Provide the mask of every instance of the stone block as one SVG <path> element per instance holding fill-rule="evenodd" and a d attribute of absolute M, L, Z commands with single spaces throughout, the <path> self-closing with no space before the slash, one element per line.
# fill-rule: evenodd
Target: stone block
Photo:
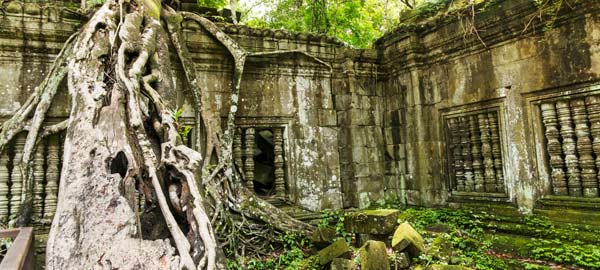
<path fill-rule="evenodd" d="M 428 251 L 428 255 L 441 261 L 445 262 L 449 262 L 452 255 L 453 248 L 449 238 L 449 234 L 441 234 L 434 239 L 429 246 Z"/>
<path fill-rule="evenodd" d="M 361 270 L 390 270 L 390 263 L 387 254 L 386 246 L 384 242 L 376 241 L 371 240 L 366 242 L 359 250 L 360 262 Z"/>
<path fill-rule="evenodd" d="M 337 126 L 337 118 L 336 111 L 334 110 L 320 110 L 319 115 L 319 122 L 320 126 L 325 127 L 330 126 Z"/>
<path fill-rule="evenodd" d="M 397 251 L 407 251 L 410 255 L 414 257 L 418 257 L 424 250 L 424 241 L 421 235 L 408 223 L 404 222 L 397 228 L 393 236 L 392 241 L 392 248 Z"/>
<path fill-rule="evenodd" d="M 347 242 L 343 239 L 339 239 L 333 243 L 325 248 L 319 251 L 316 256 L 318 256 L 318 261 L 320 265 L 326 265 L 332 261 L 336 258 L 350 258 L 352 251 L 350 247 Z"/>
<path fill-rule="evenodd" d="M 393 257 L 391 261 L 391 265 L 393 269 L 402 269 L 410 267 L 411 261 L 411 260 L 407 252 L 395 252 Z"/>
<path fill-rule="evenodd" d="M 394 229 L 396 227 L 399 211 L 394 209 L 380 209 L 376 210 L 363 210 L 348 214 L 344 221 L 344 227 L 349 232 L 363 234 L 372 234 L 381 235 L 390 234 Z"/>
<path fill-rule="evenodd" d="M 336 233 L 334 229 L 327 228 L 321 227 L 319 227 L 311 234 L 310 239 L 313 244 L 318 247 L 324 247 L 334 242 L 335 236 L 336 238 Z"/>
<path fill-rule="evenodd" d="M 336 110 L 346 110 L 350 108 L 351 100 L 351 96 L 349 95 L 337 95 L 335 99 L 335 106 Z"/>
<path fill-rule="evenodd" d="M 21 13 L 23 8 L 22 7 L 21 3 L 20 3 L 16 1 L 10 1 L 6 7 L 5 10 L 9 13 Z"/>
<path fill-rule="evenodd" d="M 347 115 L 348 115 L 346 111 L 336 111 L 337 117 L 337 121 L 340 125 L 341 126 L 346 126 L 350 124 L 350 123 L 348 120 Z"/>
<path fill-rule="evenodd" d="M 341 258 L 335 258 L 332 262 L 330 268 L 332 270 L 350 270 L 354 269 L 354 265 L 352 261 L 347 259 Z"/>

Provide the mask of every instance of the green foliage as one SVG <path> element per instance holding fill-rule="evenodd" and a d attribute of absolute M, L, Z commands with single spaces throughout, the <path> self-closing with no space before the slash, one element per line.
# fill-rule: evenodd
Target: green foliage
<path fill-rule="evenodd" d="M 397 24 L 401 3 L 394 1 L 370 0 L 308 0 L 304 1 L 292 0 L 270 0 L 264 4 L 269 9 L 264 15 L 244 18 L 244 22 L 251 27 L 283 29 L 300 32 L 311 32 L 325 34 L 336 37 L 354 47 L 364 48 L 370 46 L 375 39 L 381 36 L 387 31 L 394 28 Z"/>
<path fill-rule="evenodd" d="M 429 1 L 424 1 L 417 5 L 414 10 L 417 17 L 422 18 L 430 17 L 435 15 L 439 13 L 441 11 L 445 10 L 452 1 L 453 0 L 431 0 Z"/>
<path fill-rule="evenodd" d="M 584 244 L 581 242 L 576 240 L 573 244 L 563 242 L 558 239 L 549 240 L 545 239 L 533 239 L 528 245 L 534 258 L 544 260 L 554 261 L 559 263 L 577 266 L 585 267 L 589 269 L 600 269 L 600 247 L 589 244 Z"/>
<path fill-rule="evenodd" d="M 329 227 L 335 230 L 337 236 L 343 238 L 348 242 L 351 242 L 352 238 L 352 235 L 346 231 L 344 225 L 344 221 L 347 215 L 343 211 L 335 210 L 326 210 L 322 212 L 320 221 L 319 222 L 318 227 Z"/>
<path fill-rule="evenodd" d="M 228 1 L 224 0 L 197 0 L 197 4 L 202 7 L 208 7 L 220 9 L 225 7 L 228 3 Z"/>
<path fill-rule="evenodd" d="M 183 125 L 179 122 L 183 112 L 183 108 L 178 108 L 178 109 L 171 111 L 171 116 L 175 124 L 178 128 L 178 134 L 183 138 L 187 137 L 192 128 L 191 126 Z"/>
<path fill-rule="evenodd" d="M 229 269 L 267 270 L 268 269 L 298 269 L 303 259 L 304 259 L 305 251 L 310 248 L 310 241 L 305 237 L 299 234 L 291 233 L 287 233 L 287 232 L 277 237 L 278 242 L 283 244 L 283 248 L 279 251 L 273 248 L 273 253 L 266 257 L 262 258 L 236 257 L 232 254 L 228 254 L 227 264 Z"/>
<path fill-rule="evenodd" d="M 407 221 L 423 234 L 426 242 L 431 246 L 433 240 L 425 229 L 437 226 L 442 226 L 446 228 L 446 233 L 454 249 L 460 253 L 451 255 L 460 259 L 461 264 L 468 265 L 480 269 L 514 269 L 507 263 L 512 260 L 503 260 L 495 256 L 490 255 L 495 240 L 494 231 L 495 226 L 487 222 L 496 218 L 493 214 L 460 210 L 440 209 L 408 209 L 401 214 L 400 218 Z M 535 259 L 582 267 L 589 269 L 600 269 L 600 247 L 592 244 L 586 244 L 578 240 L 568 241 L 570 237 L 559 232 L 546 216 L 526 215 L 521 220 L 527 228 L 528 232 L 539 237 L 527 242 L 527 247 L 531 257 Z M 419 262 L 425 265 L 441 262 L 434 254 L 424 254 L 419 258 Z M 522 265 L 526 269 L 548 269 L 541 265 L 528 264 L 518 261 L 518 265 Z M 570 228 L 572 232 L 578 228 Z"/>
<path fill-rule="evenodd" d="M 558 17 L 558 13 L 562 7 L 563 3 L 563 0 L 554 1 L 550 0 L 532 0 L 535 4 L 539 11 L 539 20 L 543 21 L 544 27 L 544 31 L 547 31 L 553 28 L 556 20 Z"/>

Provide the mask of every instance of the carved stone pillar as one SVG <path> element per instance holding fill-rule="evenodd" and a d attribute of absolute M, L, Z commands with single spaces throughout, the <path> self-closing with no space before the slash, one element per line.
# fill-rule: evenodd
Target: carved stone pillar
<path fill-rule="evenodd" d="M 458 191 L 463 191 L 465 185 L 464 170 L 464 166 L 461 145 L 461 135 L 460 124 L 458 118 L 450 118 L 449 121 L 449 126 L 451 137 L 451 145 L 453 162 L 452 163 L 454 171 L 454 176 L 456 187 Z"/>
<path fill-rule="evenodd" d="M 474 176 L 474 184 L 466 183 L 467 191 L 473 191 L 484 192 L 484 184 L 483 165 L 481 153 L 481 138 L 479 130 L 478 120 L 476 115 L 469 116 L 469 123 L 471 139 L 472 164 Z"/>
<path fill-rule="evenodd" d="M 562 146 L 559 138 L 558 121 L 554 103 L 545 103 L 540 106 L 544 127 L 545 125 L 545 135 L 547 142 L 547 149 L 550 159 L 551 174 L 553 193 L 556 195 L 568 195 L 567 184 L 565 177 L 564 166 L 564 161 L 562 157 Z"/>
<path fill-rule="evenodd" d="M 583 195 L 586 197 L 598 197 L 598 186 L 596 180 L 596 172 L 594 163 L 594 159 L 592 155 L 592 142 L 590 137 L 590 133 L 585 105 L 585 101 L 582 99 L 571 100 L 571 105 L 573 116 L 573 121 L 575 125 L 575 132 L 577 140 L 576 147 L 577 145 L 577 152 L 579 156 L 579 163 L 581 170 L 581 180 Z"/>
<path fill-rule="evenodd" d="M 24 155 L 22 151 L 25 143 L 26 138 L 26 134 L 22 133 L 17 135 L 14 141 L 14 148 L 15 154 L 13 158 L 13 167 L 11 171 L 11 183 L 10 190 L 11 194 L 10 205 L 10 216 L 12 220 L 17 217 L 21 203 L 22 190 L 23 180 L 18 164 Z"/>
<path fill-rule="evenodd" d="M 586 110 L 590 124 L 590 131 L 592 138 L 593 136 L 592 147 L 593 152 L 595 155 L 595 161 L 596 169 L 600 171 L 600 96 L 588 96 L 585 100 L 586 106 Z M 600 181 L 600 173 L 598 173 L 595 184 L 597 188 Z"/>
<path fill-rule="evenodd" d="M 459 118 L 461 138 L 461 151 L 463 163 L 464 173 L 464 181 L 463 185 L 459 191 L 465 191 L 466 189 L 465 187 L 467 182 L 473 182 L 472 158 L 471 157 L 470 135 L 469 130 L 469 120 L 464 116 Z"/>
<path fill-rule="evenodd" d="M 243 171 L 242 150 L 242 132 L 240 128 L 237 128 L 234 136 L 233 145 L 233 156 L 235 165 L 241 170 Z"/>
<path fill-rule="evenodd" d="M 253 159 L 254 155 L 255 133 L 255 128 L 247 128 L 245 131 L 245 160 L 244 164 L 245 180 L 245 184 L 248 189 L 252 191 L 254 190 L 253 182 L 254 178 L 254 161 Z"/>
<path fill-rule="evenodd" d="M 43 210 L 44 176 L 45 173 L 44 168 L 45 163 L 44 152 L 44 145 L 40 144 L 37 148 L 34 155 L 33 166 L 33 179 L 34 183 L 33 190 L 33 217 L 36 221 L 43 218 Z"/>
<path fill-rule="evenodd" d="M 493 162 L 495 171 L 496 180 L 494 188 L 496 192 L 503 193 L 505 192 L 503 168 L 502 154 L 500 141 L 500 137 L 498 125 L 498 119 L 497 112 L 488 112 L 488 117 L 490 129 Z"/>
<path fill-rule="evenodd" d="M 46 193 L 44 205 L 44 218 L 48 219 L 52 218 L 56 210 L 58 190 L 58 183 L 60 175 L 59 152 L 59 142 L 58 137 L 59 136 L 55 135 L 48 138 L 47 143 L 47 153 L 46 160 L 47 164 L 46 177 L 47 184 L 45 189 Z"/>
<path fill-rule="evenodd" d="M 275 177 L 275 190 L 278 197 L 286 197 L 286 191 L 285 174 L 284 167 L 283 144 L 283 128 L 274 128 L 273 131 L 274 153 L 274 165 L 275 169 L 274 173 Z"/>
<path fill-rule="evenodd" d="M 0 157 L 0 221 L 5 221 L 9 216 L 9 203 L 10 205 L 9 196 L 10 190 L 9 186 L 10 174 L 7 166 L 9 161 L 9 156 L 5 151 Z"/>
<path fill-rule="evenodd" d="M 481 150 L 483 158 L 484 174 L 484 192 L 494 192 L 495 190 L 496 179 L 495 177 L 494 164 L 492 152 L 492 147 L 490 141 L 490 134 L 489 121 L 486 114 L 478 114 L 478 119 L 481 141 Z"/>
<path fill-rule="evenodd" d="M 581 196 L 582 194 L 579 166 L 576 147 L 575 134 L 572 124 L 570 107 L 568 101 L 557 101 L 556 106 L 557 112 L 560 124 L 560 131 L 563 141 L 563 152 L 565 156 L 565 162 L 567 169 L 569 195 L 574 196 Z"/>

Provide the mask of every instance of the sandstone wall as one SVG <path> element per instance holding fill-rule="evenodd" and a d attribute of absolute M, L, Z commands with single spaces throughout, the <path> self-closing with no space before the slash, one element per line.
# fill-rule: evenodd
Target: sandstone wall
<path fill-rule="evenodd" d="M 566 201 L 576 206 L 594 205 L 589 186 L 596 184 L 600 167 L 600 124 L 594 125 L 600 112 L 595 99 L 584 97 L 600 92 L 600 5 L 593 1 L 578 1 L 569 12 L 560 13 L 554 29 L 543 30 L 543 22 L 531 19 L 538 11 L 529 0 L 497 1 L 502 6 L 478 14 L 475 18 L 479 36 L 464 34 L 463 22 L 452 17 L 432 20 L 412 28 L 401 28 L 379 40 L 374 49 L 360 50 L 348 48 L 328 37 L 277 30 L 261 30 L 222 24 L 223 29 L 250 51 L 301 50 L 315 55 L 330 65 L 331 69 L 299 53 L 249 59 L 243 79 L 238 121 L 245 138 L 248 128 L 283 130 L 285 198 L 303 208 L 311 210 L 348 207 L 369 207 L 394 202 L 402 204 L 431 206 L 480 201 L 518 206 L 523 211 L 530 211 L 537 204 L 558 204 Z M 9 118 L 42 79 L 63 43 L 81 24 L 82 18 L 66 10 L 67 2 L 24 3 L 12 1 L 3 4 L 7 11 L 0 18 L 0 116 Z M 224 117 L 228 106 L 228 92 L 231 88 L 232 62 L 226 50 L 196 24 L 188 22 L 184 30 L 200 82 Z M 51 138 L 38 154 L 41 208 L 54 204 L 46 201 L 54 188 L 45 186 L 58 180 L 59 138 Z M 9 189 L 14 188 L 12 159 L 20 152 L 16 147 L 0 159 L 0 194 L 5 181 Z M 190 94 L 183 90 L 165 97 L 173 108 L 184 108 L 183 122 L 190 123 L 193 117 Z M 70 108 L 64 87 L 49 114 L 50 123 L 65 119 Z M 180 66 L 172 78 L 181 89 L 187 89 Z M 13 199 L 12 194 L 0 202 Z M 170 61 L 177 63 L 174 53 Z"/>
<path fill-rule="evenodd" d="M 579 1 L 558 16 L 555 29 L 543 29 L 543 23 L 533 16 L 540 15 L 532 1 L 500 1 L 500 9 L 488 9 L 475 17 L 478 34 L 465 34 L 463 27 L 466 21 L 449 18 L 429 22 L 410 31 L 398 31 L 379 40 L 377 46 L 381 53 L 380 62 L 387 77 L 383 92 L 404 94 L 406 113 L 404 118 L 406 125 L 401 132 L 406 140 L 394 141 L 394 145 L 405 145 L 407 158 L 405 180 L 407 203 L 413 205 L 443 205 L 454 202 L 480 201 L 514 204 L 524 211 L 531 211 L 537 202 L 553 204 L 562 201 L 597 201 L 597 193 L 588 195 L 586 200 L 576 191 L 558 193 L 553 189 L 568 181 L 569 189 L 580 189 L 598 187 L 597 173 L 599 168 L 593 164 L 600 153 L 592 151 L 590 144 L 600 143 L 595 133 L 596 101 L 585 103 L 586 97 L 597 93 L 600 88 L 600 7 L 597 1 Z M 541 104 L 554 104 L 555 110 L 547 110 L 550 116 L 543 119 Z M 397 108 L 386 104 L 385 110 L 387 114 Z M 555 127 L 548 136 L 548 126 L 543 120 Z M 584 207 L 584 203 L 576 203 L 572 205 Z"/>

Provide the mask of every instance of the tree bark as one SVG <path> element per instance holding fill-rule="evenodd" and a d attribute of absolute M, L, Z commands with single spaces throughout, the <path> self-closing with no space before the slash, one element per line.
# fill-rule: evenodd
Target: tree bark
<path fill-rule="evenodd" d="M 258 197 L 244 187 L 232 157 L 233 134 L 243 71 L 246 58 L 281 53 L 303 53 L 320 63 L 330 66 L 319 59 L 301 51 L 248 52 L 210 21 L 195 14 L 175 11 L 154 0 L 137 2 L 107 0 L 83 27 L 77 37 L 69 40 L 47 77 L 34 94 L 14 116 L 3 124 L 0 134 L 0 152 L 22 130 L 29 130 L 20 166 L 22 175 L 29 175 L 31 154 L 41 138 L 65 129 L 66 135 L 57 209 L 49 235 L 46 252 L 46 269 L 182 269 L 226 269 L 224 249 L 235 253 L 246 248 L 257 249 L 274 241 L 271 233 L 294 232 L 309 234 L 314 227 L 294 219 Z M 235 64 L 227 123 L 223 132 L 216 106 L 203 106 L 212 102 L 196 80 L 194 68 L 180 31 L 184 19 L 196 21 L 230 52 Z M 195 127 L 207 132 L 208 142 L 203 146 L 198 139 L 195 146 L 205 155 L 181 144 L 178 124 L 171 114 L 174 109 L 161 98 L 174 94 L 172 67 L 169 58 L 169 38 L 175 47 L 194 97 L 197 121 Z M 60 81 L 67 72 L 72 107 L 68 121 L 42 128 L 42 124 Z M 27 203 L 23 203 L 19 224 L 28 224 Z M 24 188 L 25 202 L 31 199 L 33 184 L 28 180 Z M 144 208 L 138 207 L 138 195 L 143 196 Z M 32 112 L 33 119 L 25 121 Z"/>

